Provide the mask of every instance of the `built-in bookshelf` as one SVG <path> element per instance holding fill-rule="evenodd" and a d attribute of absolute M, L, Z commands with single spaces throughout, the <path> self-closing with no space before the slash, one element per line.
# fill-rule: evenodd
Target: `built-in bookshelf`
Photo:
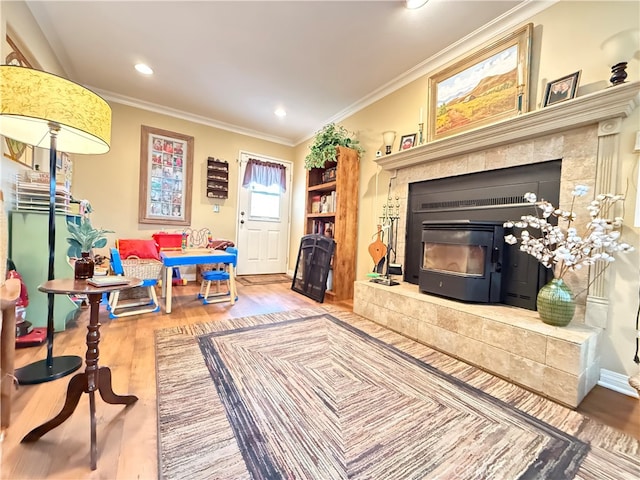
<path fill-rule="evenodd" d="M 357 151 L 344 147 L 337 147 L 336 161 L 325 164 L 324 168 L 314 168 L 307 171 L 307 188 L 305 226 L 305 234 L 320 234 L 334 239 L 336 244 L 331 265 L 332 270 L 330 287 L 325 294 L 325 301 L 334 302 L 352 299 L 356 268 L 358 193 L 359 179 L 359 157 Z"/>

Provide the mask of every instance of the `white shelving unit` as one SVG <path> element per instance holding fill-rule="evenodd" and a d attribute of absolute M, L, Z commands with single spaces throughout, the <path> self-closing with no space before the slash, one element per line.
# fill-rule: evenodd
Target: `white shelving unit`
<path fill-rule="evenodd" d="M 18 175 L 16 176 L 15 189 L 15 210 L 22 211 L 49 211 L 49 191 L 48 174 L 41 173 L 34 175 L 26 175 L 22 178 Z M 61 185 L 56 185 L 55 208 L 56 213 L 70 213 L 70 207 L 71 195 L 68 189 Z"/>

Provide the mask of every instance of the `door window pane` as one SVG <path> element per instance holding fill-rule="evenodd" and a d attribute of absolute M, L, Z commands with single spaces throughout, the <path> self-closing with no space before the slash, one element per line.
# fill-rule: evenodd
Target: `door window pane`
<path fill-rule="evenodd" d="M 251 219 L 278 220 L 280 219 L 280 194 L 278 188 L 267 188 L 261 187 L 259 188 L 253 187 L 250 192 L 250 205 L 249 214 Z"/>

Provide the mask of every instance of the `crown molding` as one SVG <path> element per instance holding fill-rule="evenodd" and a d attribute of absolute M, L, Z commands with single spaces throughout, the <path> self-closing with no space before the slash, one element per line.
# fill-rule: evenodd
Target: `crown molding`
<path fill-rule="evenodd" d="M 101 96 L 105 100 L 152 112 L 169 116 L 239 134 L 248 136 L 291 147 L 297 145 L 289 139 L 275 136 L 268 135 L 258 131 L 219 121 L 213 119 L 164 106 L 121 95 L 89 86 L 87 88 Z"/>
<path fill-rule="evenodd" d="M 547 0 L 541 1 L 529 0 L 520 4 L 504 14 L 441 51 L 425 60 L 411 69 L 382 86 L 327 120 L 325 123 L 337 123 L 414 81 L 419 79 L 439 70 L 451 62 L 463 57 L 488 42 L 510 32 L 516 28 L 521 26 L 537 14 L 556 4 L 560 0 Z M 299 144 L 313 137 L 314 133 L 294 142 Z"/>
<path fill-rule="evenodd" d="M 441 51 L 425 60 L 331 117 L 312 132 L 296 140 L 270 135 L 261 132 L 175 109 L 87 86 L 106 100 L 137 108 L 236 133 L 291 147 L 297 146 L 314 137 L 318 130 L 328 123 L 337 123 L 354 114 L 412 82 L 433 72 L 438 70 L 447 64 L 463 56 L 483 44 L 520 26 L 533 16 L 558 2 L 560 0 L 527 0 L 514 8 Z"/>
<path fill-rule="evenodd" d="M 384 156 L 374 161 L 384 169 L 393 170 L 469 153 L 568 130 L 614 118 L 627 118 L 640 104 L 640 81 L 611 87 L 544 108 L 451 136 L 440 139 L 399 152 Z"/>

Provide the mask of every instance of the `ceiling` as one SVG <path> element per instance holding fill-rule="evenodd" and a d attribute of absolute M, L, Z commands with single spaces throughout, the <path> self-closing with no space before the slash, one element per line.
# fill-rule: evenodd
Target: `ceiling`
<path fill-rule="evenodd" d="M 70 79 L 89 87 L 110 100 L 174 115 L 218 127 L 293 146 L 310 137 L 326 123 L 337 121 L 378 98 L 381 91 L 402 85 L 416 68 L 439 52 L 528 0 L 431 0 L 420 10 L 407 10 L 400 1 L 36 1 L 26 0 L 28 5 Z M 143 76 L 132 68 L 138 62 L 146 63 L 154 69 L 154 76 Z M 273 113 L 278 106 L 287 110 L 286 118 L 278 118 Z"/>

